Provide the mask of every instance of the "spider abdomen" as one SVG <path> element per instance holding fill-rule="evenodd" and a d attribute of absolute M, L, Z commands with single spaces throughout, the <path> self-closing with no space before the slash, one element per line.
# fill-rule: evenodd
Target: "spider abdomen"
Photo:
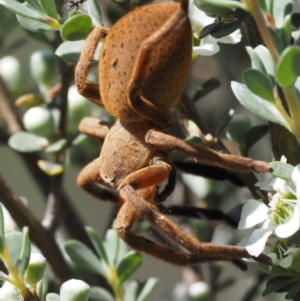
<path fill-rule="evenodd" d="M 119 20 L 110 30 L 106 38 L 101 51 L 99 68 L 100 88 L 100 92 L 103 104 L 110 114 L 123 120 L 141 120 L 143 117 L 138 114 L 132 107 L 128 105 L 128 85 L 132 72 L 137 53 L 142 42 L 163 25 L 175 11 L 179 8 L 179 4 L 174 2 L 167 2 L 163 3 L 156 3 L 142 6 L 132 11 Z M 189 71 L 191 59 L 192 36 L 190 23 L 187 18 L 182 25 L 177 28 L 155 47 L 151 53 L 150 59 L 150 63 L 145 69 L 146 79 L 142 88 L 141 96 L 161 108 L 168 109 L 177 102 L 184 89 Z"/>

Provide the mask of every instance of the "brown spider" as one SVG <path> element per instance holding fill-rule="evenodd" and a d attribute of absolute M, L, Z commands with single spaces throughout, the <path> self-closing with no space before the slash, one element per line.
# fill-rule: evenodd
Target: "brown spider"
<path fill-rule="evenodd" d="M 231 261 L 243 270 L 247 268 L 241 258 L 251 258 L 245 248 L 211 243 L 203 243 L 186 233 L 164 215 L 158 202 L 162 201 L 174 190 L 175 176 L 175 169 L 171 161 L 169 151 L 178 150 L 201 162 L 240 172 L 248 172 L 252 171 L 265 172 L 270 168 L 267 163 L 227 154 L 220 154 L 213 150 L 186 142 L 161 131 L 172 123 L 172 117 L 168 109 L 178 101 L 183 91 L 190 68 L 192 39 L 191 27 L 187 14 L 189 0 L 182 0 L 181 3 L 168 2 L 149 4 L 135 9 L 123 17 L 110 29 L 96 26 L 88 36 L 75 71 L 75 80 L 79 93 L 97 104 L 105 107 L 110 114 L 118 118 L 113 127 L 96 119 L 85 117 L 78 128 L 82 132 L 104 140 L 100 156 L 84 168 L 80 173 L 77 180 L 78 185 L 97 198 L 108 200 L 120 205 L 120 209 L 115 222 L 114 227 L 125 242 L 133 248 L 179 266 L 190 265 L 212 261 Z M 175 251 L 165 246 L 132 233 L 130 229 L 138 218 L 146 219 L 156 228 L 187 251 Z M 87 77 L 97 44 L 106 36 L 102 47 L 99 66 L 100 85 L 87 81 Z M 262 254 L 252 259 L 269 265 L 271 261 L 268 256 Z M 159 184 L 166 180 L 170 180 L 163 190 L 159 192 Z"/>

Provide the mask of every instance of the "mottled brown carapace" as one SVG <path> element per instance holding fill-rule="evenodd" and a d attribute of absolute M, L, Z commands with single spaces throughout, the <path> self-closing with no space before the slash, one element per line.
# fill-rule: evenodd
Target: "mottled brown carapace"
<path fill-rule="evenodd" d="M 80 131 L 104 140 L 100 156 L 84 168 L 80 173 L 77 180 L 78 185 L 97 198 L 110 201 L 119 205 L 120 209 L 114 225 L 119 234 L 131 247 L 176 265 L 190 265 L 212 261 L 231 261 L 242 269 L 247 269 L 242 259 L 251 257 L 244 248 L 201 242 L 185 232 L 161 212 L 163 207 L 160 203 L 173 191 L 175 184 L 176 172 L 170 156 L 170 151 L 175 150 L 180 151 L 201 162 L 240 172 L 260 171 L 265 172 L 270 169 L 267 163 L 227 154 L 221 154 L 211 149 L 189 143 L 160 131 L 173 123 L 169 108 L 179 101 L 184 89 L 190 68 L 192 47 L 192 35 L 190 22 L 188 18 L 188 0 L 183 0 L 179 3 L 171 2 L 149 4 L 135 9 L 123 17 L 110 29 L 98 26 L 93 29 L 87 38 L 75 72 L 75 80 L 79 93 L 88 98 L 95 103 L 106 108 L 109 113 L 117 119 L 113 126 L 96 119 L 87 117 L 82 120 L 79 127 Z M 187 251 L 177 251 L 133 233 L 130 228 L 138 218 L 146 219 L 168 237 Z M 99 84 L 86 81 L 97 44 L 104 39 L 99 61 Z M 262 254 L 254 259 L 270 265 L 270 258 Z"/>

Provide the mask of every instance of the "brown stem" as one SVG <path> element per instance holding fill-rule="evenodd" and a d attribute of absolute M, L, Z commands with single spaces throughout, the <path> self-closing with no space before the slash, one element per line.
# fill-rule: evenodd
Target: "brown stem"
<path fill-rule="evenodd" d="M 67 264 L 53 236 L 41 226 L 39 222 L 31 212 L 19 199 L 12 191 L 5 182 L 0 174 L 0 193 L 1 201 L 10 213 L 13 219 L 17 222 L 20 227 L 28 226 L 30 230 L 30 237 L 35 244 L 37 244 L 43 254 L 46 258 L 54 272 L 59 278 L 59 282 L 63 282 L 71 278 L 73 275 L 71 270 Z"/>

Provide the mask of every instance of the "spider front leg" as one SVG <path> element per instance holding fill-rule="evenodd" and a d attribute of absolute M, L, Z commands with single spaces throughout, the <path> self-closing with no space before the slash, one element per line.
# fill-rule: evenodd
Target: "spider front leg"
<path fill-rule="evenodd" d="M 159 131 L 154 130 L 150 130 L 146 136 L 146 142 L 157 147 L 159 149 L 163 151 L 168 152 L 175 150 L 179 151 L 188 155 L 193 158 L 196 158 L 198 162 L 210 165 L 217 166 L 234 171 L 239 172 L 245 173 L 253 171 L 258 172 L 267 172 L 271 170 L 270 166 L 267 162 L 259 161 L 255 161 L 249 158 L 245 157 L 228 154 L 222 154 L 209 148 L 198 145 L 192 143 L 188 143 L 183 140 Z"/>
<path fill-rule="evenodd" d="M 99 26 L 95 26 L 89 34 L 86 40 L 78 62 L 75 71 L 75 81 L 78 92 L 83 96 L 89 99 L 96 104 L 103 106 L 101 100 L 99 89 L 99 84 L 93 83 L 87 80 L 88 73 L 89 73 L 94 55 L 98 44 L 101 39 L 105 38 L 109 30 L 108 28 L 103 27 Z"/>

